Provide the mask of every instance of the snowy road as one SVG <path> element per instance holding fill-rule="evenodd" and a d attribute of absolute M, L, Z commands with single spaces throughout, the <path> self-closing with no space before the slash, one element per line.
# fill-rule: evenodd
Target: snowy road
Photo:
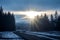
<path fill-rule="evenodd" d="M 0 32 L 0 36 L 0 40 L 2 40 L 1 38 L 3 38 L 3 40 L 6 40 L 4 39 L 15 40 L 60 40 L 60 32 L 37 32 L 25 31 L 17 31 L 15 32 Z"/>

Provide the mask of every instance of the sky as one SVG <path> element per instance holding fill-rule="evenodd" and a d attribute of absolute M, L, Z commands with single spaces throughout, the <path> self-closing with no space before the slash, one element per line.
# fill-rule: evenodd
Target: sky
<path fill-rule="evenodd" d="M 15 11 L 23 11 L 31 9 L 38 10 L 38 11 L 43 10 L 59 10 L 60 8 L 60 0 L 0 0 L 0 7 L 2 5 L 4 9 L 4 10 Z"/>
<path fill-rule="evenodd" d="M 32 10 L 45 12 L 48 11 L 46 12 L 50 14 L 51 12 L 53 14 L 56 10 L 60 10 L 60 0 L 0 0 L 0 6 L 2 6 L 4 10 L 4 11 L 8 11 L 12 12 L 16 14 L 20 14 L 18 13 L 28 10 Z M 17 22 L 19 19 L 18 17 Z"/>

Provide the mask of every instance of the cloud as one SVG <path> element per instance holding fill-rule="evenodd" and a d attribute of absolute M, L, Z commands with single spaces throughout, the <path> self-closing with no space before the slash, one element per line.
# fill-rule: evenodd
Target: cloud
<path fill-rule="evenodd" d="M 35 8 L 39 10 L 52 10 L 50 9 L 55 10 L 59 10 L 60 8 L 60 0 L 0 0 L 0 5 L 2 5 L 5 11 L 6 10 L 18 11 L 22 11 L 27 10 L 30 8 Z"/>

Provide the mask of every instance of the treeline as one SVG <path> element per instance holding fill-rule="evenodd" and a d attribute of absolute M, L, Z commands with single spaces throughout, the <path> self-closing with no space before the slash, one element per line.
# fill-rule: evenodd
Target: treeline
<path fill-rule="evenodd" d="M 3 8 L 1 7 L 0 7 L 0 31 L 14 31 L 15 29 L 15 20 L 14 15 L 10 13 L 11 12 L 5 13 L 3 12 Z"/>
<path fill-rule="evenodd" d="M 32 22 L 31 27 L 31 31 L 60 31 L 60 14 L 58 17 L 58 12 L 56 10 L 54 15 L 52 15 L 51 13 L 50 18 L 49 20 L 49 15 L 48 17 L 45 13 L 43 17 L 43 15 L 39 16 L 37 15 L 35 18 L 34 22 Z"/>

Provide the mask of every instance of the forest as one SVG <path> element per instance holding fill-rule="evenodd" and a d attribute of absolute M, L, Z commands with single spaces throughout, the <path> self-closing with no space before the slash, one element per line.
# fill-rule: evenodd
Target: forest
<path fill-rule="evenodd" d="M 45 12 L 44 17 L 41 13 L 41 16 L 37 15 L 34 20 L 34 24 L 32 21 L 31 24 L 31 29 L 30 27 L 31 31 L 60 31 L 60 14 L 59 16 L 57 11 L 56 10 L 54 15 L 51 14 L 50 17 L 50 19 L 49 19 L 47 14 Z M 1 6 L 0 8 L 0 31 L 15 31 L 16 30 L 15 19 L 14 14 L 9 13 L 11 12 L 5 13 L 3 12 L 3 8 Z M 25 26 L 24 24 L 23 26 Z"/>
<path fill-rule="evenodd" d="M 14 14 L 9 13 L 11 12 L 5 13 L 3 11 L 2 5 L 0 8 L 0 31 L 15 31 L 16 30 L 15 25 L 15 21 Z"/>
<path fill-rule="evenodd" d="M 35 18 L 34 23 L 32 21 L 33 26 L 32 24 L 33 27 L 31 27 L 32 32 L 33 31 L 60 31 L 60 14 L 59 16 L 57 11 L 55 11 L 54 16 L 52 13 L 50 16 L 50 20 L 49 17 L 45 12 L 44 17 L 41 13 L 41 16 L 37 15 Z"/>

